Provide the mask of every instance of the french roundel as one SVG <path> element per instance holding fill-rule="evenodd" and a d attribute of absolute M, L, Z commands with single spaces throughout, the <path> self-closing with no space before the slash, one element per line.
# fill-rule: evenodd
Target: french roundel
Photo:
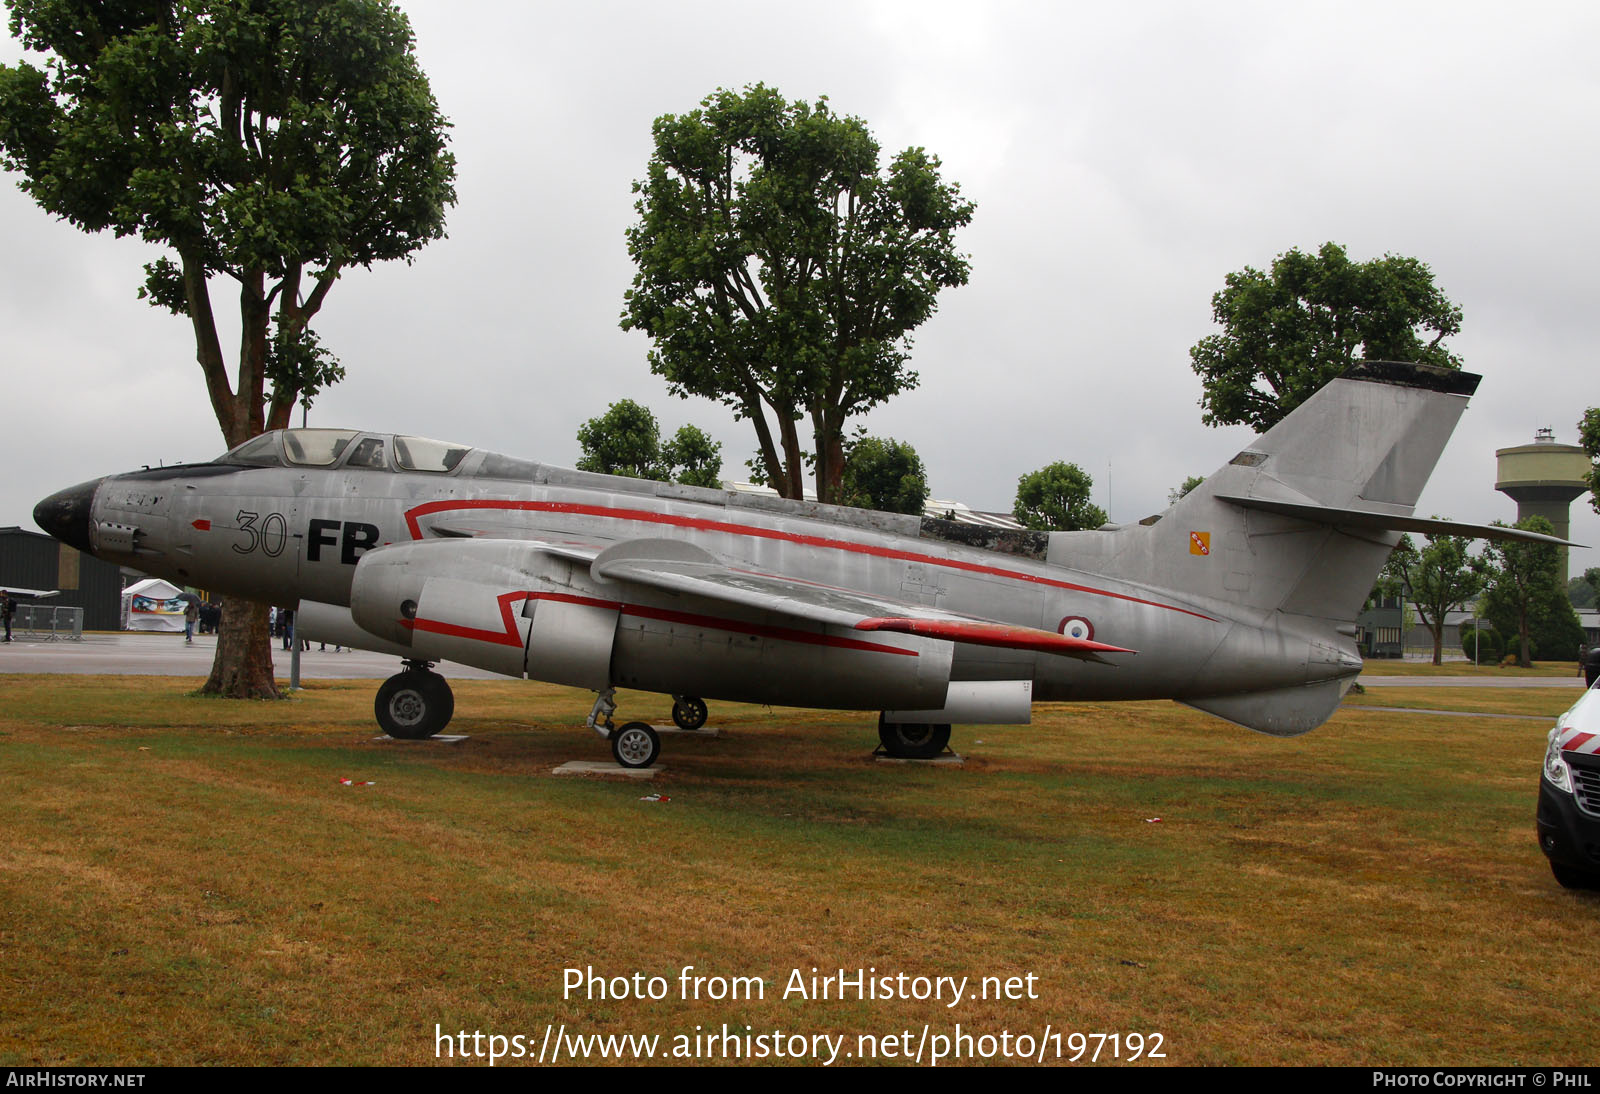
<path fill-rule="evenodd" d="M 1077 616 L 1071 616 L 1063 619 L 1058 628 L 1059 633 L 1067 637 L 1083 640 L 1093 640 L 1094 634 L 1093 624 L 1085 618 Z"/>

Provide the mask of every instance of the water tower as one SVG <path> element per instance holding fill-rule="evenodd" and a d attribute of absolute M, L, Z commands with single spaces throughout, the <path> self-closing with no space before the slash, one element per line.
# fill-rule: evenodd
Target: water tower
<path fill-rule="evenodd" d="M 1543 516 L 1552 524 L 1558 537 L 1569 539 L 1569 508 L 1572 501 L 1587 491 L 1591 462 L 1586 452 L 1580 447 L 1556 443 L 1552 429 L 1543 428 L 1536 431 L 1535 443 L 1497 450 L 1497 489 L 1514 499 L 1518 506 L 1518 521 L 1534 515 Z M 1559 573 L 1564 583 L 1568 575 L 1568 548 L 1561 547 Z"/>

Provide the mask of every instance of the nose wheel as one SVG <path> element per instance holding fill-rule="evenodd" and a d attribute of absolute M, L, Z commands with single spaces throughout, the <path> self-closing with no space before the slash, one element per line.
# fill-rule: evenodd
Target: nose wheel
<path fill-rule="evenodd" d="M 631 722 L 613 730 L 610 739 L 613 756 L 619 766 L 632 769 L 648 768 L 653 765 L 659 756 L 660 748 L 659 736 L 651 726 L 642 722 Z"/>
<path fill-rule="evenodd" d="M 617 728 L 611 718 L 616 708 L 613 688 L 607 688 L 599 692 L 586 724 L 610 743 L 613 756 L 619 766 L 630 769 L 648 768 L 657 761 L 660 751 L 659 736 L 651 726 L 642 722 L 629 722 Z"/>

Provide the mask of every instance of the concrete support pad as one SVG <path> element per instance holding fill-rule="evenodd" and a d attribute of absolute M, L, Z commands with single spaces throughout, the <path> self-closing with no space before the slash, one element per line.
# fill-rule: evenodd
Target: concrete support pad
<path fill-rule="evenodd" d="M 689 737 L 708 737 L 713 738 L 720 737 L 721 728 L 709 727 L 702 727 L 696 730 L 685 730 L 673 724 L 661 725 L 652 723 L 651 728 L 661 735 L 668 734 Z"/>
<path fill-rule="evenodd" d="M 947 753 L 931 759 L 922 759 L 900 758 L 874 753 L 874 759 L 879 763 L 948 766 L 955 766 L 959 767 L 964 765 L 964 756 L 954 753 Z"/>
<path fill-rule="evenodd" d="M 552 770 L 553 775 L 586 775 L 620 777 L 638 780 L 650 780 L 665 768 L 658 766 L 647 768 L 625 768 L 613 762 L 589 761 L 570 761 Z"/>
<path fill-rule="evenodd" d="M 470 735 L 438 735 L 418 740 L 408 740 L 397 738 L 384 734 L 372 738 L 373 741 L 405 745 L 442 744 L 458 744 L 468 739 Z"/>

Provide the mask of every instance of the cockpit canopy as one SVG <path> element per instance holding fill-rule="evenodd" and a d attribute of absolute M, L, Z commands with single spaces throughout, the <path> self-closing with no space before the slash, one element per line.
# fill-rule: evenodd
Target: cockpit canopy
<path fill-rule="evenodd" d="M 453 471 L 470 451 L 470 447 L 415 436 L 376 434 L 344 429 L 302 428 L 277 430 L 263 434 L 229 451 L 215 462 L 256 466 L 343 467 L 353 469 L 415 471 L 444 474 Z"/>

